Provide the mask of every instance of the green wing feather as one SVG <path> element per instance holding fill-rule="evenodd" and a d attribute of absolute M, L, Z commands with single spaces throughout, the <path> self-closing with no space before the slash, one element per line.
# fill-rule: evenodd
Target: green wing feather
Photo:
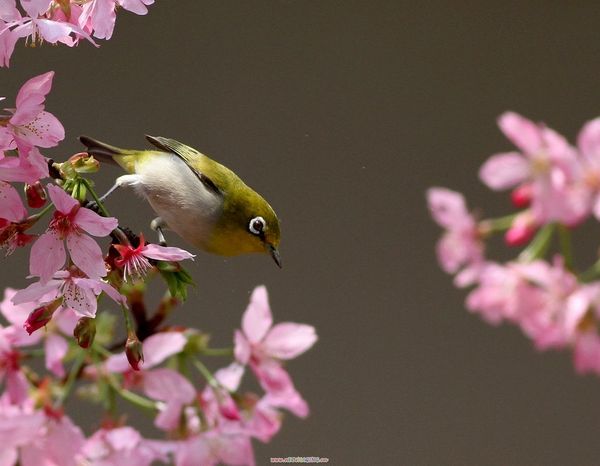
<path fill-rule="evenodd" d="M 178 141 L 172 139 L 161 137 L 157 137 L 146 135 L 146 139 L 155 146 L 163 151 L 172 153 L 178 156 L 193 172 L 204 185 L 208 189 L 220 195 L 223 195 L 223 189 L 205 172 L 210 172 L 212 168 L 216 168 L 217 163 L 198 151 Z"/>

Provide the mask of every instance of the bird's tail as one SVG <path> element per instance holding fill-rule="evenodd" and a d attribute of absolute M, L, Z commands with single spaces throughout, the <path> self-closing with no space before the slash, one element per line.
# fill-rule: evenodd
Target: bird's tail
<path fill-rule="evenodd" d="M 102 162 L 106 162 L 120 166 L 129 173 L 133 173 L 135 170 L 135 160 L 138 153 L 137 151 L 122 149 L 102 142 L 86 136 L 80 136 L 79 139 L 81 143 L 87 147 L 87 152 Z"/>

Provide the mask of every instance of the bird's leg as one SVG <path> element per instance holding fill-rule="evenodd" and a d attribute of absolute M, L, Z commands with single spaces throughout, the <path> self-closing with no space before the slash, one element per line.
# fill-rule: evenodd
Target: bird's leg
<path fill-rule="evenodd" d="M 167 245 L 163 230 L 167 228 L 167 224 L 166 223 L 161 217 L 157 217 L 152 221 L 150 226 L 152 230 L 156 231 L 158 236 L 159 243 L 162 247 Z"/>
<path fill-rule="evenodd" d="M 129 174 L 127 175 L 123 175 L 117 178 L 114 184 L 104 195 L 100 197 L 100 201 L 104 202 L 108 196 L 114 192 L 117 189 L 121 187 L 132 186 L 137 185 L 140 181 L 140 176 L 135 174 Z"/>

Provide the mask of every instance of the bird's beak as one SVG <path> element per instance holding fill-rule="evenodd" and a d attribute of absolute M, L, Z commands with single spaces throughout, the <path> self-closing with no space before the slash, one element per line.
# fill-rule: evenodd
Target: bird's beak
<path fill-rule="evenodd" d="M 282 268 L 281 258 L 278 249 L 274 246 L 269 244 L 268 246 L 271 256 L 279 268 Z"/>

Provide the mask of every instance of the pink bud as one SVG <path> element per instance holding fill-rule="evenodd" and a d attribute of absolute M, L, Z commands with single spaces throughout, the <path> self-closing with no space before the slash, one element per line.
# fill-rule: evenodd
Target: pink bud
<path fill-rule="evenodd" d="M 534 226 L 518 225 L 513 225 L 505 234 L 504 238 L 506 243 L 510 246 L 521 246 L 527 244 L 531 240 L 534 235 L 536 230 Z"/>
<path fill-rule="evenodd" d="M 227 419 L 236 421 L 241 419 L 239 411 L 234 401 L 230 396 L 226 396 L 223 401 L 219 405 L 219 410 L 222 416 Z"/>
<path fill-rule="evenodd" d="M 25 184 L 25 191 L 28 205 L 32 208 L 40 208 L 45 205 L 47 200 L 47 196 L 43 186 L 39 181 L 38 181 L 33 184 Z"/>
<path fill-rule="evenodd" d="M 140 371 L 140 365 L 144 360 L 142 344 L 137 337 L 138 336 L 133 335 L 128 337 L 126 342 L 125 349 L 127 359 L 133 370 Z"/>
<path fill-rule="evenodd" d="M 530 205 L 532 197 L 532 186 L 529 184 L 524 184 L 513 190 L 511 194 L 511 198 L 513 205 L 517 208 L 526 208 Z"/>
<path fill-rule="evenodd" d="M 53 314 L 62 302 L 62 298 L 59 298 L 44 306 L 37 308 L 30 313 L 23 326 L 26 331 L 30 335 L 35 331 L 44 326 L 51 320 Z"/>

